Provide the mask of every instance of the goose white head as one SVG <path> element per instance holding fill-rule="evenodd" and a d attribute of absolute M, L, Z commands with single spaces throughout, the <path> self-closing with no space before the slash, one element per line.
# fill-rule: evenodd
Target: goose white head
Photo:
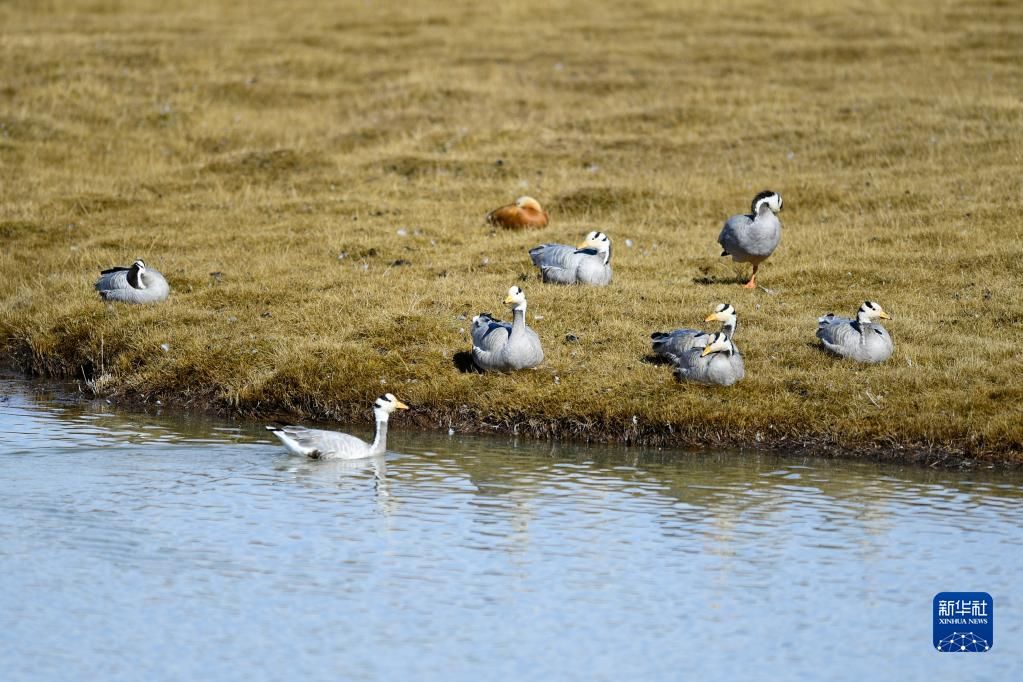
<path fill-rule="evenodd" d="M 736 321 L 736 312 L 733 306 L 727 303 L 717 305 L 712 313 L 705 318 L 705 322 L 717 321 L 728 324 L 734 325 Z"/>
<path fill-rule="evenodd" d="M 891 319 L 891 317 L 878 303 L 871 301 L 865 301 L 860 307 L 857 314 L 857 321 L 862 324 L 868 323 L 878 319 Z"/>
<path fill-rule="evenodd" d="M 752 212 L 754 216 L 759 216 L 762 210 L 770 210 L 776 213 L 782 210 L 783 199 L 778 193 L 769 190 L 765 190 L 756 195 L 753 200 L 752 205 Z"/>
<path fill-rule="evenodd" d="M 141 259 L 136 259 L 130 267 L 127 276 L 129 285 L 138 289 L 144 289 L 145 285 L 143 277 L 146 271 L 146 267 L 144 261 Z"/>
<path fill-rule="evenodd" d="M 408 409 L 408 406 L 401 402 L 392 393 L 388 393 L 376 399 L 374 406 L 374 414 L 377 422 L 387 422 L 390 414 L 397 409 Z"/>
<path fill-rule="evenodd" d="M 712 353 L 719 352 L 726 352 L 731 353 L 733 349 L 731 342 L 725 334 L 718 332 L 713 335 L 710 342 L 705 346 L 701 356 L 706 356 Z"/>
<path fill-rule="evenodd" d="M 611 241 L 605 233 L 597 231 L 590 231 L 587 235 L 584 241 L 577 246 L 578 249 L 593 249 L 605 256 L 604 260 L 605 264 L 609 262 L 611 254 Z"/>
<path fill-rule="evenodd" d="M 516 286 L 512 286 L 508 291 L 508 294 L 504 301 L 505 304 L 509 306 L 515 311 L 525 311 L 527 304 L 524 293 L 520 287 Z"/>

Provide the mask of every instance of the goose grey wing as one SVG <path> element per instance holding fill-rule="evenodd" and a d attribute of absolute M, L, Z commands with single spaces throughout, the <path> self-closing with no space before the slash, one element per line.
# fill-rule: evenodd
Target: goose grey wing
<path fill-rule="evenodd" d="M 499 321 L 491 317 L 489 313 L 481 313 L 473 318 L 472 325 L 472 337 L 474 346 L 487 350 L 495 350 L 505 344 L 511 331 L 511 324 Z"/>
<path fill-rule="evenodd" d="M 832 313 L 829 313 L 818 318 L 818 323 L 819 327 L 823 325 L 838 324 L 849 324 L 853 322 L 854 318 L 849 318 L 837 316 Z"/>
<path fill-rule="evenodd" d="M 95 289 L 101 292 L 119 289 L 131 288 L 127 280 L 127 276 L 128 268 L 116 268 L 103 271 L 95 284 Z"/>
<path fill-rule="evenodd" d="M 722 255 L 742 256 L 746 253 L 742 246 L 742 240 L 752 224 L 754 216 L 740 214 L 731 217 L 726 221 L 718 237 L 718 242 L 722 247 L 723 251 Z"/>
<path fill-rule="evenodd" d="M 473 363 L 477 368 L 483 371 L 504 371 L 508 369 L 503 362 L 502 354 L 497 351 L 485 349 L 478 346 L 474 345 L 471 352 Z"/>
<path fill-rule="evenodd" d="M 130 267 L 120 266 L 115 266 L 115 267 L 107 269 L 101 271 L 101 275 L 104 275 L 116 272 L 126 272 L 130 270 Z"/>
<path fill-rule="evenodd" d="M 859 346 L 862 337 L 859 327 L 851 320 L 836 317 L 832 315 L 827 315 L 819 319 L 816 335 L 822 342 L 827 349 L 841 355 L 847 355 Z"/>
<path fill-rule="evenodd" d="M 358 454 L 367 450 L 367 444 L 355 436 L 338 432 L 294 426 L 281 428 L 280 430 L 304 449 L 312 451 L 304 453 L 313 458 L 325 458 L 349 456 Z"/>
<path fill-rule="evenodd" d="M 587 254 L 593 254 L 596 250 L 578 250 L 571 246 L 558 244 L 543 244 L 530 250 L 529 254 L 534 265 L 540 269 L 544 281 L 565 284 L 571 284 L 576 283 L 576 272 L 580 264 Z"/>
<path fill-rule="evenodd" d="M 652 347 L 654 354 L 672 362 L 678 362 L 678 358 L 691 349 L 697 347 L 701 349 L 705 347 L 710 335 L 703 331 L 691 329 L 677 329 L 667 332 L 655 332 L 651 335 Z"/>
<path fill-rule="evenodd" d="M 832 337 L 834 335 L 839 333 L 838 329 L 847 327 L 851 329 L 854 321 L 853 319 L 836 316 L 832 312 L 818 318 L 818 325 L 817 334 L 818 338 Z"/>
<path fill-rule="evenodd" d="M 704 381 L 711 360 L 713 356 L 702 356 L 702 348 L 689 348 L 678 355 L 674 361 L 675 367 L 674 372 L 677 378 L 698 381 Z"/>

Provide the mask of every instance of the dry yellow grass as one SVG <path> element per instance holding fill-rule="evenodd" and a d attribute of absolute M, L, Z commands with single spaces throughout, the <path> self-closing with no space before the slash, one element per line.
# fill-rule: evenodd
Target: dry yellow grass
<path fill-rule="evenodd" d="M 0 340 L 10 362 L 40 374 L 86 378 L 112 397 L 182 403 L 251 414 L 287 413 L 321 419 L 368 419 L 368 400 L 386 388 L 415 407 L 407 425 L 509 428 L 529 433 L 669 443 L 801 445 L 895 456 L 1019 461 L 1023 436 L 1021 208 L 1023 5 L 1013 2 L 778 2 L 569 2 L 431 3 L 15 1 L 0 3 Z M 736 305 L 749 377 L 730 390 L 679 385 L 668 369 L 644 362 L 652 330 L 698 324 L 716 302 Z M 548 355 L 544 368 L 508 377 L 459 373 L 454 354 L 468 349 L 467 316 L 499 306 L 510 284 L 523 285 Z M 773 293 L 743 291 L 736 282 L 746 271 L 717 256 L 720 223 L 766 187 L 785 197 L 783 244 L 757 277 Z M 815 316 L 829 310 L 850 315 L 868 297 L 894 314 L 895 356 L 880 367 L 837 362 L 814 349 Z M 615 239 L 615 284 L 605 289 L 558 288 L 539 284 L 525 251 L 541 241 L 574 242 L 592 228 Z M 90 288 L 100 269 L 138 257 L 165 273 L 174 290 L 167 304 L 138 308 L 103 305 Z M 481 221 L 486 211 L 524 192 L 538 197 L 553 216 L 550 228 L 529 234 L 496 232 Z"/>

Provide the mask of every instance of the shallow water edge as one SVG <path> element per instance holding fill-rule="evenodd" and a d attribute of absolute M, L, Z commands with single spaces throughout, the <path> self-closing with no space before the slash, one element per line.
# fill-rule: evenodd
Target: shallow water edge
<path fill-rule="evenodd" d="M 987 469 L 1019 469 L 1023 464 L 1023 452 L 1017 449 L 993 450 L 976 448 L 967 437 L 959 447 L 905 439 L 862 440 L 844 437 L 840 434 L 821 434 L 808 429 L 804 432 L 757 431 L 752 434 L 705 428 L 698 424 L 682 430 L 676 425 L 647 424 L 633 420 L 607 419 L 597 423 L 588 415 L 575 415 L 558 418 L 540 417 L 528 414 L 511 414 L 500 417 L 483 413 L 464 404 L 452 406 L 417 403 L 390 428 L 426 432 L 457 432 L 465 434 L 519 436 L 541 441 L 562 441 L 568 443 L 635 446 L 676 450 L 675 456 L 711 450 L 730 450 L 804 457 L 834 458 L 886 463 L 909 464 L 933 468 L 960 470 Z M 109 395 L 96 395 L 87 382 L 33 376 L 9 367 L 0 371 L 0 377 L 23 379 L 61 392 L 79 395 L 82 400 L 105 400 L 108 404 L 139 412 L 156 411 L 263 422 L 301 423 L 321 428 L 338 429 L 346 425 L 371 425 L 368 408 L 361 402 L 347 404 L 336 410 L 326 408 L 313 402 L 311 396 L 302 406 L 261 403 L 256 406 L 230 405 L 210 399 L 160 394 L 159 398 L 147 395 L 119 392 Z"/>

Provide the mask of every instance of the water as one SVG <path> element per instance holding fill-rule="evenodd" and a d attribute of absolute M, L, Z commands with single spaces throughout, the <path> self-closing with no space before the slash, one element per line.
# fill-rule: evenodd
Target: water
<path fill-rule="evenodd" d="M 397 417 L 383 462 L 317 463 L 286 455 L 256 424 L 129 413 L 0 380 L 0 666 L 5 680 L 364 679 L 774 679 L 1021 679 L 1019 569 L 1023 554 L 1023 475 L 1010 472 L 962 473 L 747 453 L 689 454 L 403 432 Z M 995 643 L 986 654 L 939 654 L 931 648 L 931 599 L 945 590 L 989 591 L 995 598 Z"/>

